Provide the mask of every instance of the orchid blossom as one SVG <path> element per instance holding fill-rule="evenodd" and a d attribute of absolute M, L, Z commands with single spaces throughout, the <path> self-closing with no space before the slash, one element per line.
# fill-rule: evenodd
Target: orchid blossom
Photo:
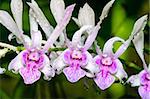
<path fill-rule="evenodd" d="M 54 60 L 52 67 L 55 69 L 57 74 L 60 74 L 63 70 L 63 72 L 69 81 L 73 83 L 78 81 L 80 79 L 85 76 L 92 77 L 94 76 L 94 73 L 98 72 L 98 67 L 97 69 L 94 65 L 94 62 L 92 56 L 87 50 L 90 48 L 94 41 L 100 28 L 100 24 L 101 24 L 103 19 L 107 16 L 106 14 L 108 13 L 109 9 L 112 5 L 114 1 L 115 0 L 112 0 L 105 6 L 99 21 L 95 27 L 94 25 L 96 24 L 83 24 L 80 29 L 76 32 L 75 33 L 72 39 L 72 42 L 68 40 L 67 41 L 68 48 L 63 52 L 62 53 L 56 60 Z M 86 32 L 89 33 L 89 34 L 85 42 L 85 44 L 83 44 L 81 36 L 81 35 Z M 87 6 L 89 7 L 86 3 L 85 6 Z M 87 19 L 90 20 L 90 19 L 91 18 Z M 88 9 L 83 9 L 86 10 Z"/>
<path fill-rule="evenodd" d="M 90 67 L 88 66 L 92 67 L 90 65 L 94 66 L 92 61 L 90 60 L 92 60 L 92 56 L 91 55 L 87 50 L 88 49 L 84 49 L 84 47 L 79 44 L 81 44 L 80 40 L 81 42 L 81 34 L 85 31 L 91 28 L 89 27 L 91 26 L 85 26 L 83 27 L 75 33 L 73 37 L 72 42 L 68 41 L 69 42 L 68 47 L 59 57 L 54 60 L 52 67 L 55 69 L 57 74 L 60 74 L 63 70 L 63 72 L 66 76 L 67 78 L 70 82 L 74 82 L 78 81 L 78 80 L 86 75 L 86 71 L 83 69 Z M 95 29 L 95 32 L 98 32 L 99 28 L 99 27 L 98 25 Z M 93 42 L 88 43 L 91 45 L 92 43 Z"/>
<path fill-rule="evenodd" d="M 144 36 L 143 31 L 139 31 L 142 32 L 138 35 L 135 35 L 133 41 L 133 43 L 137 52 L 139 55 L 143 63 L 144 70 L 142 70 L 139 74 L 133 75 L 129 78 L 127 82 L 128 82 L 129 84 L 130 82 L 132 87 L 139 86 L 138 90 L 139 94 L 140 95 L 142 99 L 150 99 L 150 63 L 148 67 L 145 61 L 143 52 L 144 44 Z M 143 24 L 143 30 L 144 28 L 145 24 L 144 26 Z"/>
<path fill-rule="evenodd" d="M 11 0 L 11 9 L 14 19 L 13 21 L 13 19 L 9 14 L 9 13 L 3 10 L 0 10 L 0 23 L 5 26 L 8 30 L 12 32 L 8 37 L 8 40 L 11 41 L 11 39 L 12 39 L 16 37 L 18 43 L 22 43 L 26 46 L 28 46 L 24 44 L 29 40 L 29 37 L 27 35 L 23 34 L 22 25 L 22 17 L 23 5 L 22 0 Z"/>
<path fill-rule="evenodd" d="M 44 79 L 46 80 L 50 80 L 53 76 L 54 78 L 55 73 L 54 69 L 50 66 L 50 62 L 49 58 L 45 54 L 51 46 L 56 40 L 66 26 L 69 22 L 70 19 L 75 5 L 71 5 L 66 8 L 64 17 L 63 18 L 53 31 L 49 37 L 47 41 L 43 47 L 41 46 L 42 38 L 41 32 L 38 29 L 38 25 L 36 21 L 35 22 L 35 17 L 31 16 L 33 15 L 32 9 L 30 9 L 29 17 L 30 17 L 31 40 L 29 39 L 28 38 L 28 42 L 23 42 L 26 41 L 23 37 L 24 36 L 23 33 L 17 25 L 17 24 L 21 24 L 20 21 L 16 24 L 12 19 L 5 11 L 1 11 L 1 16 L 0 20 L 2 20 L 1 23 L 18 37 L 23 43 L 25 47 L 25 50 L 21 51 L 10 63 L 8 67 L 8 69 L 13 71 L 14 73 L 18 73 L 18 71 L 23 78 L 25 84 L 31 84 L 40 79 L 41 73 L 41 72 L 44 73 Z M 14 1 L 16 0 L 12 0 L 12 6 L 15 7 L 16 3 L 21 2 L 22 4 L 21 0 L 20 0 L 17 2 Z M 14 8 L 12 9 L 14 13 L 17 13 L 18 10 L 21 10 L 17 8 Z M 16 20 L 20 20 L 20 18 L 18 14 L 16 14 Z M 7 17 L 7 20 L 5 20 L 5 17 Z M 29 5 L 31 4 L 29 3 L 28 3 Z"/>
<path fill-rule="evenodd" d="M 92 8 L 86 3 L 83 7 L 84 8 L 80 8 L 78 16 L 78 19 L 74 17 L 72 18 L 79 27 L 81 27 L 87 25 L 91 25 L 94 29 L 95 25 L 95 14 Z M 104 7 L 102 11 L 102 13 L 99 19 L 100 19 L 99 24 L 101 24 L 104 19 L 105 18 L 106 18 L 110 9 L 112 5 L 115 1 L 116 0 L 111 0 L 111 1 L 107 3 Z M 91 31 L 87 31 L 86 34 L 85 32 L 83 36 L 82 34 L 82 40 L 81 38 L 82 42 L 85 42 L 86 37 L 92 33 Z"/>
<path fill-rule="evenodd" d="M 130 36 L 128 40 L 124 41 L 124 40 L 118 37 L 114 37 L 108 40 L 105 44 L 103 49 L 103 53 L 100 49 L 99 46 L 98 47 L 96 43 L 97 51 L 98 55 L 94 57 L 95 63 L 98 67 L 99 65 L 99 71 L 95 76 L 94 80 L 97 85 L 100 89 L 104 90 L 109 87 L 113 84 L 116 78 L 118 78 L 121 82 L 122 80 L 122 78 L 127 78 L 127 73 L 124 71 L 123 66 L 121 62 L 118 58 L 128 47 L 130 43 L 134 36 L 135 35 L 139 35 L 141 32 L 143 28 L 142 28 L 146 21 L 147 17 L 148 16 L 144 16 L 139 19 L 138 19 L 134 25 L 134 27 Z M 118 41 L 121 41 L 123 43 L 115 53 L 113 51 L 113 44 Z"/>
<path fill-rule="evenodd" d="M 32 7 L 32 16 L 35 17 L 36 20 L 46 35 L 47 39 L 49 37 L 53 30 L 54 30 L 52 25 L 49 22 L 45 16 L 42 11 L 39 7 L 37 3 L 33 0 L 32 1 L 29 5 L 31 9 Z M 63 18 L 65 14 L 65 5 L 64 0 L 51 0 L 50 3 L 50 8 L 55 20 L 57 24 L 59 24 Z M 59 47 L 64 47 L 66 46 L 64 33 L 66 33 L 66 29 L 64 29 L 58 38 L 59 40 L 54 42 L 54 44 L 50 46 L 52 47 L 50 48 L 54 48 L 56 47 L 61 48 Z M 62 52 L 60 51 L 56 51 L 58 52 L 50 52 L 49 54 L 49 58 L 51 62 L 51 63 L 60 55 L 58 54 Z"/>
<path fill-rule="evenodd" d="M 32 7 L 32 16 L 35 17 L 36 20 L 46 35 L 47 39 L 48 38 L 54 29 L 53 27 L 49 22 L 42 11 L 39 7 L 37 3 L 35 2 L 37 1 L 31 0 L 31 3 L 29 5 L 31 9 Z M 65 5 L 63 0 L 51 0 L 50 4 L 50 8 L 55 20 L 57 24 L 59 24 L 63 18 L 65 14 Z M 61 33 L 58 39 L 59 39 L 59 41 L 54 42 L 54 46 L 59 47 L 63 47 L 65 44 L 65 38 L 63 33 Z M 65 29 L 62 31 L 65 32 Z"/>

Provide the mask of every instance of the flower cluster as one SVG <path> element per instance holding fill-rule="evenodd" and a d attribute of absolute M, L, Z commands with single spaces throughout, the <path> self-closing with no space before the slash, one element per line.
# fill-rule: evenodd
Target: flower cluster
<path fill-rule="evenodd" d="M 57 24 L 55 28 L 52 26 L 44 15 L 42 11 L 39 7 L 37 3 L 33 0 L 27 3 L 30 7 L 29 14 L 30 28 L 31 38 L 24 34 L 22 27 L 22 15 L 23 7 L 22 0 L 11 0 L 11 10 L 13 15 L 13 19 L 6 11 L 0 10 L 0 23 L 8 29 L 11 33 L 8 38 L 10 40 L 16 38 L 17 42 L 24 45 L 24 49 L 19 53 L 17 50 L 17 48 L 8 44 L 0 43 L 0 46 L 6 48 L 0 51 L 0 57 L 3 57 L 10 50 L 16 51 L 18 54 L 10 63 L 7 70 L 11 70 L 15 73 L 19 73 L 22 77 L 25 84 L 32 84 L 40 79 L 41 73 L 44 73 L 44 80 L 49 80 L 57 74 L 59 74 L 63 72 L 67 79 L 69 81 L 73 83 L 78 81 L 82 78 L 86 76 L 93 79 L 94 81 L 101 90 L 104 90 L 110 87 L 117 79 L 124 83 L 122 79 L 128 77 L 119 58 L 126 50 L 133 40 L 135 47 L 143 63 L 144 69 L 138 75 L 134 75 L 129 78 L 127 82 L 129 82 L 134 86 L 139 86 L 139 92 L 140 96 L 144 99 L 150 99 L 150 65 L 149 69 L 144 59 L 143 50 L 143 30 L 145 26 L 147 19 L 147 15 L 144 16 L 138 19 L 135 23 L 131 34 L 127 40 L 117 37 L 113 37 L 108 40 L 105 44 L 102 51 L 96 42 L 96 38 L 99 30 L 100 30 L 102 21 L 107 17 L 109 11 L 113 4 L 115 0 L 108 2 L 104 8 L 98 22 L 95 25 L 95 14 L 92 8 L 86 3 L 79 11 L 78 18 L 72 18 L 75 22 L 80 28 L 79 30 L 75 32 L 73 36 L 71 41 L 67 38 L 66 27 L 70 20 L 75 6 L 75 3 L 65 8 L 64 0 L 51 0 L 50 5 L 51 11 Z M 122 44 L 115 53 L 113 50 L 113 45 L 118 41 L 122 43 Z M 58 47 L 66 49 L 63 51 L 50 51 L 49 48 L 56 48 Z M 47 40 L 43 40 L 41 32 L 38 28 L 39 25 L 44 32 Z M 90 50 L 93 44 L 94 45 L 97 53 L 89 53 L 89 48 Z M 6 70 L 4 68 L 0 68 L 0 75 Z"/>

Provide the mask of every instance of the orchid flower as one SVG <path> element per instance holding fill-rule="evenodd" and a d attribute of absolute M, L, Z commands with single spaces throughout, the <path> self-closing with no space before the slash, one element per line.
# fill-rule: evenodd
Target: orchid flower
<path fill-rule="evenodd" d="M 23 34 L 22 25 L 22 17 L 23 5 L 22 0 L 11 0 L 11 9 L 14 19 L 13 21 L 13 19 L 9 14 L 8 12 L 1 10 L 0 11 L 0 23 L 5 26 L 8 30 L 12 32 L 8 37 L 9 41 L 11 41 L 11 39 L 15 38 L 14 36 L 15 34 L 18 43 L 22 43 L 25 44 L 29 39 L 29 37 L 27 35 Z"/>
<path fill-rule="evenodd" d="M 67 7 L 65 11 L 65 14 L 62 19 L 53 31 L 49 37 L 47 41 L 43 47 L 41 45 L 42 40 L 42 36 L 40 31 L 38 31 L 38 25 L 36 22 L 35 17 L 33 17 L 32 9 L 30 9 L 29 15 L 30 19 L 31 37 L 31 41 L 30 39 L 26 40 L 29 42 L 23 42 L 26 41 L 22 33 L 24 32 L 21 32 L 16 24 L 8 14 L 4 11 L 2 11 L 0 12 L 1 16 L 0 17 L 2 21 L 0 21 L 0 22 L 20 39 L 23 43 L 25 47 L 25 50 L 21 51 L 10 63 L 8 67 L 8 69 L 13 71 L 14 73 L 18 73 L 18 71 L 23 78 L 25 84 L 31 84 L 40 79 L 41 73 L 41 71 L 44 75 L 44 79 L 46 80 L 50 80 L 53 76 L 54 78 L 55 73 L 54 69 L 50 66 L 50 62 L 48 57 L 45 54 L 48 50 L 53 44 L 69 22 L 70 19 L 75 5 L 71 5 Z M 12 0 L 13 8 L 15 4 L 22 1 L 20 0 L 17 1 L 19 2 L 15 2 L 15 0 Z M 16 7 L 16 9 L 14 8 L 14 11 L 18 10 Z M 16 17 L 19 18 L 19 17 L 16 13 Z M 20 21 L 17 24 L 21 24 Z M 28 4 L 30 4 L 29 2 Z M 7 21 L 6 19 L 7 17 Z M 26 46 L 27 45 L 29 46 Z"/>
<path fill-rule="evenodd" d="M 32 14 L 33 18 L 34 16 L 36 20 L 46 35 L 47 39 L 48 38 L 54 29 L 53 30 L 53 26 L 52 26 L 44 15 L 42 11 L 39 7 L 37 3 L 33 0 L 31 0 L 31 2 L 32 3 L 28 4 L 32 10 L 33 13 Z M 65 5 L 63 0 L 51 0 L 50 4 L 50 8 L 55 20 L 56 20 L 56 23 L 59 24 L 63 18 L 65 14 Z M 60 40 L 58 41 L 57 41 L 53 44 L 57 47 L 63 47 L 65 43 L 65 38 L 63 33 L 61 33 L 58 39 Z M 62 32 L 65 32 L 65 28 L 64 31 Z"/>
<path fill-rule="evenodd" d="M 88 25 L 92 26 L 94 29 L 95 23 L 95 14 L 92 8 L 86 3 L 85 3 L 82 9 L 81 7 L 78 14 L 78 19 L 74 17 L 72 18 L 76 24 L 80 27 Z M 91 31 L 85 31 L 87 32 L 83 34 L 81 38 L 83 39 L 81 39 L 84 44 L 84 40 L 85 41 L 87 36 L 88 36 L 89 33 L 91 33 Z"/>
<path fill-rule="evenodd" d="M 78 16 L 78 19 L 74 17 L 72 18 L 79 27 L 81 27 L 85 25 L 91 25 L 94 29 L 95 23 L 95 14 L 92 8 L 86 3 L 83 7 L 84 8 L 80 8 Z M 115 0 L 111 0 L 111 1 L 107 3 L 104 7 L 101 15 L 100 18 L 99 24 L 101 24 L 104 18 L 106 18 L 111 7 Z M 90 35 L 91 31 L 86 31 L 88 32 L 83 35 L 82 36 L 82 42 L 85 42 L 86 37 L 89 35 Z"/>
<path fill-rule="evenodd" d="M 78 80 L 86 75 L 86 71 L 83 69 L 90 67 L 90 65 L 93 65 L 94 67 L 92 60 L 91 62 L 92 58 L 92 57 L 90 53 L 89 53 L 86 48 L 85 50 L 81 45 L 80 47 L 81 35 L 82 33 L 90 28 L 90 26 L 83 26 L 81 29 L 76 32 L 75 33 L 73 37 L 72 42 L 69 42 L 68 47 L 59 57 L 55 59 L 52 66 L 56 71 L 57 74 L 60 74 L 63 70 L 63 72 L 66 76 L 67 78 L 70 82 L 74 82 L 78 81 Z M 99 28 L 99 27 L 98 25 L 95 29 L 95 32 L 98 32 Z M 90 44 L 91 45 L 92 41 Z"/>
<path fill-rule="evenodd" d="M 73 83 L 78 81 L 80 79 L 85 76 L 92 77 L 94 76 L 94 73 L 98 72 L 98 67 L 97 69 L 94 65 L 94 62 L 92 56 L 87 50 L 90 48 L 94 41 L 97 35 L 99 28 L 100 30 L 100 25 L 102 22 L 102 20 L 108 15 L 104 15 L 110 10 L 105 8 L 110 8 L 114 1 L 114 0 L 110 2 L 109 2 L 104 9 L 99 22 L 98 22 L 96 26 L 93 25 L 95 24 L 85 24 L 76 32 L 75 33 L 72 39 L 72 42 L 68 40 L 68 48 L 63 52 L 62 53 L 56 60 L 54 60 L 52 67 L 55 69 L 57 74 L 61 74 L 59 73 L 63 72 L 69 81 Z M 82 40 L 81 35 L 86 32 L 89 32 L 90 35 L 88 37 L 85 42 L 85 44 L 82 44 Z M 86 6 L 88 5 L 86 4 L 85 4 Z M 110 4 L 111 2 L 111 6 Z M 109 3 L 109 7 L 108 5 Z"/>
<path fill-rule="evenodd" d="M 53 26 L 52 26 L 44 15 L 42 11 L 39 7 L 37 3 L 33 0 L 32 1 L 29 5 L 32 10 L 33 13 L 32 14 L 33 18 L 34 16 L 36 20 L 46 35 L 47 39 L 48 38 L 54 29 L 53 30 Z M 50 8 L 55 20 L 56 20 L 56 23 L 59 24 L 63 18 L 65 14 L 65 5 L 63 0 L 51 0 L 50 3 Z M 51 48 L 59 47 L 63 47 L 66 46 L 65 40 L 64 33 L 66 33 L 66 30 L 64 29 L 58 38 L 58 41 L 55 41 L 53 45 L 51 45 Z M 60 52 L 63 52 L 61 51 L 53 52 L 55 51 L 49 53 L 49 58 L 51 63 L 58 57 Z"/>
<path fill-rule="evenodd" d="M 95 14 L 92 8 L 86 3 L 83 7 L 84 8 L 80 8 L 78 16 L 78 19 L 74 17 L 73 18 L 73 19 L 78 26 L 81 27 L 85 25 L 90 25 L 95 26 Z M 104 18 L 107 17 L 108 13 L 110 9 L 110 8 L 114 2 L 116 0 L 112 0 L 106 4 L 103 9 L 102 13 L 100 17 L 100 24 L 101 24 Z"/>
<path fill-rule="evenodd" d="M 86 3 L 83 7 L 84 8 L 80 8 L 78 16 L 78 19 L 74 17 L 72 18 L 79 27 L 81 27 L 85 25 L 90 25 L 95 26 L 95 14 L 92 8 Z"/>
<path fill-rule="evenodd" d="M 133 43 L 137 52 L 139 55 L 143 63 L 144 70 L 142 70 L 139 74 L 133 75 L 129 78 L 127 82 L 128 82 L 129 84 L 130 82 L 132 87 L 139 86 L 138 91 L 142 99 L 150 99 L 150 63 L 148 67 L 145 61 L 143 52 L 144 44 L 144 36 L 143 31 L 139 31 L 142 32 L 138 35 L 135 35 L 133 41 Z M 143 30 L 144 28 L 145 24 L 144 26 L 143 24 Z"/>
<path fill-rule="evenodd" d="M 14 21 L 13 19 L 8 13 L 8 12 L 1 10 L 0 11 L 0 23 L 8 29 L 8 30 L 12 32 L 8 37 L 9 41 L 14 38 L 14 34 L 17 37 L 17 39 L 16 37 L 18 43 L 22 43 L 26 46 L 27 46 L 26 43 L 29 38 L 29 37 L 23 34 L 22 25 L 22 12 L 23 8 L 22 5 L 22 1 L 20 0 L 11 0 L 11 10 L 14 17 Z M 4 56 L 5 56 L 5 54 L 9 51 L 7 50 L 9 49 L 5 48 L 1 50 L 0 49 L 1 56 L 0 54 L 0 58 Z M 0 68 L 0 74 L 4 73 L 5 69 L 4 68 Z M 0 44 L 2 48 L 4 44 L 2 42 L 1 44 Z"/>
<path fill-rule="evenodd" d="M 133 38 L 134 35 L 139 35 L 141 32 L 143 28 L 142 28 L 146 21 L 147 17 L 148 16 L 144 16 L 142 17 L 135 22 L 134 27 L 130 36 L 128 40 L 124 41 L 124 40 L 118 37 L 114 37 L 108 40 L 105 44 L 103 50 L 103 52 L 101 51 L 97 45 L 96 44 L 97 48 L 96 47 L 98 55 L 94 58 L 95 62 L 96 65 L 99 66 L 99 71 L 95 76 L 94 80 L 97 85 L 100 89 L 104 90 L 109 87 L 113 84 L 116 78 L 117 77 L 121 82 L 122 80 L 122 78 L 127 78 L 127 73 L 124 71 L 123 66 L 121 62 L 118 58 L 128 47 L 130 43 Z M 113 49 L 113 44 L 118 41 L 121 41 L 123 43 L 115 53 L 114 54 L 112 47 Z"/>

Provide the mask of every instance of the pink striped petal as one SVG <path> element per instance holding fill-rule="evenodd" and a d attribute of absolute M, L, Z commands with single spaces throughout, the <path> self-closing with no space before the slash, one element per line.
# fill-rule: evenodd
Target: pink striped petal
<path fill-rule="evenodd" d="M 115 77 L 110 74 L 110 73 L 106 71 L 102 71 L 96 75 L 96 79 L 95 77 L 94 80 L 98 87 L 102 90 L 104 90 L 111 86 L 114 82 L 115 81 Z"/>
<path fill-rule="evenodd" d="M 31 84 L 35 82 L 40 79 L 41 73 L 38 69 L 33 69 L 29 70 L 28 68 L 24 67 L 20 69 L 19 72 L 22 77 L 23 77 L 25 85 L 26 84 Z"/>
<path fill-rule="evenodd" d="M 66 68 L 63 70 L 63 71 L 68 80 L 69 81 L 73 83 L 78 81 L 80 79 L 85 76 L 86 72 L 79 67 L 76 68 L 75 66 L 70 66 Z"/>
<path fill-rule="evenodd" d="M 144 86 L 140 86 L 138 89 L 138 91 L 142 99 L 150 99 L 150 83 L 147 87 L 146 85 Z"/>

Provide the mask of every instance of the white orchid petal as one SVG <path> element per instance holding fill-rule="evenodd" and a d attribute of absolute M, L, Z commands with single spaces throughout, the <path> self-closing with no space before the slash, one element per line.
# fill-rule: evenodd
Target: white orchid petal
<path fill-rule="evenodd" d="M 73 17 L 72 16 L 73 21 L 80 27 L 82 26 L 80 22 L 77 18 Z"/>
<path fill-rule="evenodd" d="M 32 43 L 30 37 L 27 35 L 23 35 L 24 40 L 26 43 L 26 47 L 29 48 L 30 47 Z M 21 41 L 17 39 L 17 43 L 21 42 Z"/>
<path fill-rule="evenodd" d="M 144 35 L 142 30 L 141 32 L 143 33 L 139 33 L 139 35 L 134 37 L 133 42 L 134 45 L 137 52 L 141 59 L 143 63 L 143 65 L 145 65 L 147 67 L 144 57 L 144 52 L 143 54 L 144 46 Z"/>
<path fill-rule="evenodd" d="M 0 74 L 2 74 L 7 70 L 5 68 L 1 68 L 0 66 Z"/>
<path fill-rule="evenodd" d="M 5 73 L 6 69 L 5 68 L 1 68 L 0 66 L 0 74 L 1 74 Z"/>
<path fill-rule="evenodd" d="M 20 31 L 24 31 L 22 29 L 22 19 L 23 5 L 22 0 L 11 0 L 11 10 L 14 17 L 16 23 Z"/>
<path fill-rule="evenodd" d="M 86 52 L 87 58 L 88 58 L 88 62 L 86 66 L 84 68 L 88 70 L 88 72 L 86 72 L 86 76 L 92 78 L 90 77 L 94 77 L 96 73 L 97 74 L 99 71 L 99 67 L 94 63 L 94 59 L 93 59 L 91 54 L 88 52 Z"/>
<path fill-rule="evenodd" d="M 52 66 L 55 70 L 57 74 L 60 74 L 66 66 L 68 64 L 65 63 L 63 57 L 64 59 L 64 53 L 68 50 L 67 48 L 64 52 L 53 61 Z"/>
<path fill-rule="evenodd" d="M 131 35 L 138 35 L 139 32 L 143 31 L 144 28 L 147 22 L 148 15 L 145 15 L 141 17 L 135 22 Z"/>
<path fill-rule="evenodd" d="M 42 35 L 40 31 L 33 31 L 31 32 L 32 44 L 33 49 L 35 47 L 36 48 L 40 48 L 41 46 L 42 39 Z"/>
<path fill-rule="evenodd" d="M 112 0 L 108 2 L 103 9 L 102 13 L 99 19 L 100 19 L 100 24 L 101 24 L 105 17 L 106 19 L 107 16 L 109 11 L 113 4 L 115 0 Z"/>
<path fill-rule="evenodd" d="M 72 39 L 72 43 L 75 47 L 76 46 L 81 42 L 81 35 L 88 30 L 92 28 L 92 26 L 90 25 L 86 25 L 82 27 L 81 26 L 80 30 L 76 31 L 73 36 Z"/>
<path fill-rule="evenodd" d="M 12 70 L 13 73 L 18 73 L 20 68 L 22 68 L 23 67 L 22 58 L 23 55 L 21 55 L 25 52 L 23 51 L 21 52 L 9 63 L 8 70 Z"/>
<path fill-rule="evenodd" d="M 10 41 L 15 38 L 15 35 L 12 33 L 11 32 L 8 36 L 8 40 Z"/>
<path fill-rule="evenodd" d="M 12 18 L 8 13 L 8 12 L 0 10 L 0 23 L 3 25 L 10 31 L 18 38 L 21 40 L 21 37 L 20 32 L 17 25 L 16 24 Z"/>
<path fill-rule="evenodd" d="M 32 3 L 27 3 L 33 11 L 34 12 L 33 15 L 36 19 L 36 20 L 41 27 L 42 29 L 45 33 L 47 37 L 49 37 L 53 30 L 53 28 L 48 21 L 39 7 L 37 3 L 33 0 L 32 1 Z"/>
<path fill-rule="evenodd" d="M 53 32 L 48 39 L 47 42 L 43 48 L 44 51 L 47 51 L 51 45 L 53 45 L 55 41 L 56 41 L 59 36 L 63 31 L 69 22 L 71 18 L 71 16 L 75 6 L 75 4 L 71 4 L 73 5 L 68 6 L 65 11 L 65 15 L 62 21 L 58 24 L 57 25 Z"/>
<path fill-rule="evenodd" d="M 95 14 L 92 8 L 87 4 L 87 3 L 83 6 L 84 7 L 79 10 L 78 19 L 81 24 L 81 26 L 86 25 L 90 25 L 95 26 Z"/>
<path fill-rule="evenodd" d="M 142 53 L 143 53 L 142 49 L 143 51 L 143 48 L 140 48 L 144 45 L 140 45 L 142 42 L 143 44 L 144 38 L 142 36 L 144 27 L 145 27 L 147 19 L 147 15 L 146 15 L 142 17 L 135 22 L 134 27 L 131 34 L 129 38 L 125 43 L 120 46 L 115 54 L 115 56 L 116 58 L 120 56 L 128 47 L 130 43 L 134 36 L 136 42 L 137 41 L 135 44 L 137 45 L 134 45 L 139 47 L 135 49 L 138 49 L 137 53 L 138 51 L 138 54 L 140 50 L 141 51 L 140 53 L 140 57 L 142 58 L 142 60 L 144 64 L 145 65 L 146 65 L 144 61 L 144 57 L 143 56 L 141 57 Z M 139 41 L 137 40 L 140 39 Z M 138 44 L 139 42 L 140 44 Z M 134 44 L 134 41 L 133 42 Z"/>
<path fill-rule="evenodd" d="M 59 23 L 63 18 L 65 11 L 65 5 L 63 0 L 51 0 L 50 4 L 50 8 L 53 15 L 57 23 Z"/>
<path fill-rule="evenodd" d="M 10 41 L 15 38 L 16 38 L 17 43 L 20 44 L 22 44 L 22 40 L 18 38 L 17 39 L 16 36 L 12 33 L 8 35 L 8 40 Z M 30 37 L 24 34 L 23 36 L 24 40 L 25 41 L 27 46 L 31 46 L 31 42 Z"/>
<path fill-rule="evenodd" d="M 134 27 L 131 35 L 131 37 L 133 33 L 134 36 L 133 43 L 137 52 L 141 59 L 143 63 L 144 68 L 147 69 L 148 69 L 148 68 L 145 61 L 144 56 L 143 49 L 144 51 L 144 35 L 143 30 L 146 24 L 147 20 L 147 15 L 144 16 L 137 20 L 135 24 L 134 23 Z"/>
<path fill-rule="evenodd" d="M 108 40 L 105 44 L 103 48 L 103 53 L 114 54 L 113 49 L 113 44 L 116 42 L 121 41 L 122 43 L 126 42 L 121 38 L 117 37 L 112 37 L 112 38 Z"/>
<path fill-rule="evenodd" d="M 30 26 L 30 33 L 33 31 L 38 31 L 38 25 L 35 18 L 34 17 L 34 13 L 32 9 L 29 10 L 29 14 Z"/>
<path fill-rule="evenodd" d="M 133 75 L 130 77 L 129 78 L 127 81 L 127 83 L 131 83 L 132 88 L 133 87 L 138 86 L 140 86 L 140 78 L 138 74 L 137 75 Z"/>
<path fill-rule="evenodd" d="M 59 55 L 55 52 L 51 52 L 49 56 L 50 62 L 53 63 L 53 62 L 58 56 Z"/>
<path fill-rule="evenodd" d="M 55 76 L 55 70 L 50 66 L 50 62 L 49 58 L 45 55 L 44 56 L 44 65 L 43 63 L 44 67 L 40 70 L 44 75 L 44 79 L 47 80 L 51 80 L 51 78 Z"/>
<path fill-rule="evenodd" d="M 123 64 L 119 61 L 121 60 L 116 59 L 115 62 L 118 68 L 118 70 L 116 74 L 115 75 L 122 83 L 123 81 L 122 80 L 123 78 L 127 78 L 128 76 L 124 69 L 123 68 Z"/>

